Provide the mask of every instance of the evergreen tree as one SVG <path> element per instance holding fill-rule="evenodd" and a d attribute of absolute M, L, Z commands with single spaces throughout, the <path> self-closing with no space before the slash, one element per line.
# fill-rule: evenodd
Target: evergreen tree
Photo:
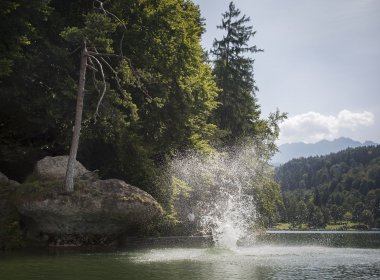
<path fill-rule="evenodd" d="M 227 134 L 227 140 L 233 141 L 245 136 L 251 136 L 257 134 L 260 121 L 260 107 L 257 102 L 255 94 L 257 90 L 253 76 L 253 66 L 254 60 L 244 54 L 251 54 L 262 51 L 255 46 L 250 46 L 250 39 L 254 37 L 255 33 L 252 26 L 246 26 L 250 19 L 244 15 L 240 17 L 241 11 L 235 7 L 234 2 L 230 2 L 228 11 L 223 14 L 222 24 L 217 28 L 225 31 L 225 34 L 221 40 L 215 39 L 211 53 L 214 55 L 214 71 L 220 91 L 217 99 L 221 104 L 215 112 L 214 117 L 220 129 L 224 130 Z"/>

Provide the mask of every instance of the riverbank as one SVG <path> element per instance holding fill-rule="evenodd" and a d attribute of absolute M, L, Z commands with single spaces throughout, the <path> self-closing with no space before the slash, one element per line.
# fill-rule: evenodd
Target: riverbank
<path fill-rule="evenodd" d="M 284 230 L 305 231 L 313 230 L 317 231 L 321 230 L 322 231 L 361 231 L 372 230 L 366 225 L 361 223 L 347 222 L 338 222 L 334 224 L 329 224 L 324 227 L 319 228 L 315 228 L 311 227 L 306 224 L 302 224 L 295 226 L 289 223 L 279 223 L 270 228 L 267 229 L 270 230 Z"/>

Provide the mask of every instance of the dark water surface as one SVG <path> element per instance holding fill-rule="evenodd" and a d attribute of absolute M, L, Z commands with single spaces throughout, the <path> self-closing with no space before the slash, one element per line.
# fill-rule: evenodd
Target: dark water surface
<path fill-rule="evenodd" d="M 40 250 L 0 253 L 0 280 L 17 279 L 116 279 L 163 279 L 167 280 L 182 279 L 314 279 L 380 279 L 380 232 L 281 232 L 268 232 L 268 234 L 259 238 L 256 244 L 246 247 L 241 247 L 230 249 L 194 246 L 190 248 L 174 246 L 168 247 L 157 245 L 142 246 L 109 250 L 89 249 L 83 250 Z"/>

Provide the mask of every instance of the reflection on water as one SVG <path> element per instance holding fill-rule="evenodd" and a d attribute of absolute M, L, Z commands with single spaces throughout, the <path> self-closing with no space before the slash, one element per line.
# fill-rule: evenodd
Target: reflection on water
<path fill-rule="evenodd" d="M 368 279 L 373 279 L 380 276 L 380 249 L 336 248 L 310 246 L 260 246 L 253 248 L 242 248 L 231 251 L 227 250 L 211 249 L 155 249 L 132 256 L 130 260 L 137 264 L 145 265 L 150 264 L 160 267 L 164 267 L 169 264 L 176 264 L 180 267 L 187 266 L 200 268 L 192 272 L 198 277 L 185 277 L 185 279 L 306 279 L 351 279 L 355 278 Z"/>
<path fill-rule="evenodd" d="M 292 240 L 294 233 L 290 233 L 290 242 L 279 243 L 287 234 L 270 233 L 267 240 L 259 242 L 254 247 L 239 247 L 232 250 L 208 247 L 198 248 L 145 248 L 103 252 L 94 252 L 62 251 L 34 253 L 8 253 L 0 255 L 0 279 L 4 280 L 11 279 L 146 279 L 250 279 L 380 279 L 380 248 L 375 241 L 379 241 L 380 233 L 357 234 L 325 233 L 312 233 L 298 233 L 299 239 L 306 243 L 307 237 L 312 245 L 303 245 L 295 244 Z M 350 236 L 352 242 L 354 238 L 358 240 L 367 240 L 368 244 L 363 247 L 353 246 L 340 247 L 328 246 L 314 238 L 317 234 L 322 241 L 324 235 L 329 239 L 332 235 L 337 239 Z"/>

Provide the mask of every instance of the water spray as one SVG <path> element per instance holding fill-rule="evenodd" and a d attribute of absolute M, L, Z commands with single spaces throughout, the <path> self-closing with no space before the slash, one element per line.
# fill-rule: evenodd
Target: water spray
<path fill-rule="evenodd" d="M 173 176 L 192 190 L 185 196 L 178 196 L 177 211 L 190 218 L 197 223 L 199 232 L 212 235 L 216 246 L 226 248 L 233 248 L 243 240 L 252 239 L 254 235 L 253 227 L 257 218 L 256 206 L 254 196 L 255 188 L 265 176 L 265 171 L 269 174 L 267 162 L 258 154 L 258 150 L 253 144 L 226 149 L 209 155 L 205 155 L 193 152 L 173 160 L 170 171 Z"/>

